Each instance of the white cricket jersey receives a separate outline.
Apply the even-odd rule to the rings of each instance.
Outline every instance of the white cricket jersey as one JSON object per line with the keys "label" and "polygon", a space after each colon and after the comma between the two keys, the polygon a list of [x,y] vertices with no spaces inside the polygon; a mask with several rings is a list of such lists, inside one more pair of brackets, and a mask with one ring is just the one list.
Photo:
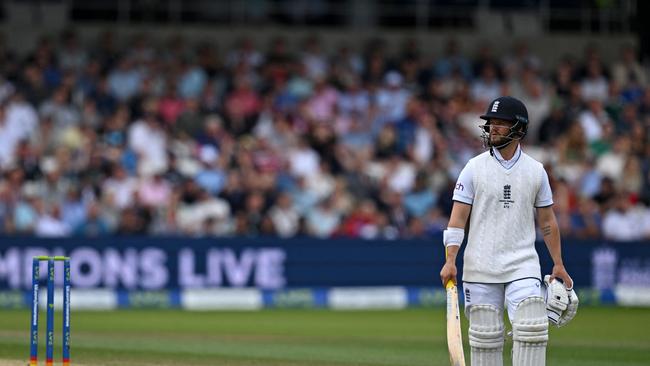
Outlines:
{"label": "white cricket jersey", "polygon": [[460,174],[454,193],[453,200],[472,205],[467,243],[464,256],[463,281],[487,283],[505,283],[526,277],[541,278],[539,259],[535,247],[535,208],[550,206],[553,202],[549,181],[542,164],[523,152],[518,148],[512,160],[506,162],[495,148],[493,157],[489,152],[483,153],[470,160]]}

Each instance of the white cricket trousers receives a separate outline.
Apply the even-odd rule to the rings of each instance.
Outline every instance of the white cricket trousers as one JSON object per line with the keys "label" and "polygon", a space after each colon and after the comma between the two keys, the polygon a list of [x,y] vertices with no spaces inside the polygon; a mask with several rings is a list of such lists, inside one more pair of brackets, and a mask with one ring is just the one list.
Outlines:
{"label": "white cricket trousers", "polygon": [[540,280],[535,278],[525,278],[508,283],[502,284],[470,283],[464,281],[462,286],[464,297],[464,303],[465,315],[469,317],[468,309],[473,305],[493,305],[503,313],[504,305],[507,306],[508,316],[511,322],[514,316],[518,304],[525,299],[532,296],[540,296],[544,299],[544,295]]}

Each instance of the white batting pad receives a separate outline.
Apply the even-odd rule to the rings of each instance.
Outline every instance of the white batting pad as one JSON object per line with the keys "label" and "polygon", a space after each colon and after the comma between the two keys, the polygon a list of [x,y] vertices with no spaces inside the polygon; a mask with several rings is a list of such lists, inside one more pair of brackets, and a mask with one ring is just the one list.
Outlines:
{"label": "white batting pad", "polygon": [[503,366],[503,360],[504,328],[503,316],[499,310],[492,305],[472,305],[469,309],[469,341],[471,348],[471,364],[475,366]]}
{"label": "white batting pad", "polygon": [[518,305],[513,323],[513,366],[545,366],[546,347],[548,339],[548,320],[546,310],[546,306],[543,298],[535,296],[527,298]]}

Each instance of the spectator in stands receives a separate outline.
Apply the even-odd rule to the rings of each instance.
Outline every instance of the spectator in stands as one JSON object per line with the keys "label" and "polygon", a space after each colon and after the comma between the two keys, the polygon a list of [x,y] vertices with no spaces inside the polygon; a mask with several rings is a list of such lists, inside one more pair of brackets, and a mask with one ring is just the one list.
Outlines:
{"label": "spectator in stands", "polygon": [[310,36],[305,40],[302,48],[303,52],[301,56],[301,61],[306,67],[307,76],[313,80],[323,79],[329,72],[329,64],[326,55],[323,53],[320,40],[314,36]]}
{"label": "spectator in stands", "polygon": [[603,136],[603,130],[605,125],[611,123],[611,119],[603,107],[602,100],[594,98],[587,101],[588,108],[581,113],[579,117],[580,126],[581,125],[588,143],[592,143],[600,140]]}
{"label": "spectator in stands", "polygon": [[248,133],[252,128],[255,120],[262,107],[262,101],[259,95],[253,88],[253,81],[250,76],[245,75],[241,75],[234,78],[234,89],[227,97],[225,103],[225,109],[230,131],[237,135]]}
{"label": "spectator in stands", "polygon": [[65,87],[61,86],[54,91],[52,97],[44,102],[39,109],[39,113],[42,118],[51,118],[56,129],[63,129],[76,126],[80,123],[81,116],[76,106],[71,103],[70,90]]}
{"label": "spectator in stands", "polygon": [[63,237],[71,235],[71,228],[61,217],[60,207],[56,204],[51,206],[38,204],[37,209],[39,215],[36,221],[34,232],[36,236],[43,237]]}
{"label": "spectator in stands", "polygon": [[648,84],[647,75],[637,58],[636,49],[632,46],[628,45],[623,47],[620,60],[613,65],[611,73],[614,82],[621,88],[624,99],[629,102],[637,102],[643,94],[643,90]]}
{"label": "spectator in stands", "polygon": [[375,123],[375,129],[378,130],[384,123],[395,123],[405,117],[407,113],[407,105],[410,98],[410,92],[403,87],[403,77],[398,71],[389,71],[385,76],[383,86],[377,91],[376,98],[376,103],[378,110]]}
{"label": "spectator in stands", "polygon": [[375,202],[369,199],[363,199],[346,219],[342,222],[339,233],[343,236],[353,238],[372,238],[378,236],[378,225],[380,221],[379,215]]}
{"label": "spectator in stands", "polygon": [[487,105],[490,101],[495,99],[502,94],[502,85],[498,78],[495,66],[494,65],[486,64],[477,77],[472,83],[471,88],[471,93],[472,99],[483,105]]}
{"label": "spectator in stands", "polygon": [[172,194],[172,188],[169,183],[164,179],[162,173],[157,173],[142,179],[139,183],[136,195],[139,205],[142,207],[155,209],[164,207],[168,205]]}
{"label": "spectator in stands", "polygon": [[334,234],[340,223],[341,215],[336,209],[334,205],[334,201],[331,197],[323,200],[312,210],[307,213],[306,218],[306,234],[321,238],[326,238],[330,237]]}
{"label": "spectator in stands", "polygon": [[226,62],[229,67],[233,68],[237,65],[244,64],[253,68],[257,68],[261,66],[264,61],[264,57],[260,51],[256,48],[254,42],[249,38],[246,37],[238,40],[236,48],[229,52],[226,58]]}
{"label": "spectator in stands", "polygon": [[602,216],[597,203],[590,199],[581,199],[577,205],[577,210],[571,214],[571,236],[582,239],[597,239],[601,237]]}
{"label": "spectator in stands", "polygon": [[[130,126],[128,132],[128,146],[137,154],[138,174],[144,176],[161,173],[167,170],[168,164],[166,151],[168,144],[167,136],[161,122],[152,110],[147,110],[143,118],[137,121]],[[155,106],[150,108],[155,110]],[[152,99],[150,102],[154,103]]]}
{"label": "spectator in stands", "polygon": [[437,201],[437,197],[435,193],[427,183],[427,175],[423,172],[418,172],[413,189],[404,196],[404,205],[410,217],[422,218],[436,206]]}
{"label": "spectator in stands", "polygon": [[94,202],[88,205],[86,217],[80,222],[77,225],[74,229],[74,235],[89,237],[105,236],[111,233],[108,222],[101,217],[102,209],[98,203]]}
{"label": "spectator in stands", "polygon": [[199,97],[199,95],[203,90],[207,81],[207,75],[204,69],[198,65],[186,59],[181,59],[180,66],[178,84],[178,94],[185,99],[194,99]]}
{"label": "spectator in stands", "polygon": [[71,30],[68,30],[63,33],[62,38],[61,46],[57,56],[58,62],[63,71],[80,72],[85,66],[88,60],[87,53],[85,49],[80,44],[77,36],[75,32]]}
{"label": "spectator in stands", "polygon": [[525,69],[532,69],[537,70],[541,69],[542,65],[540,58],[536,55],[532,53],[526,41],[516,41],[513,46],[512,51],[503,56],[501,63],[504,75],[503,78],[508,81],[520,77],[522,73]]}
{"label": "spectator in stands", "polygon": [[609,93],[609,83],[605,75],[600,62],[599,59],[593,58],[587,61],[585,78],[581,81],[581,91],[582,99],[588,101],[595,101],[604,102],[607,100]]}
{"label": "spectator in stands", "polygon": [[541,144],[553,144],[558,136],[560,136],[569,129],[570,122],[567,115],[562,102],[559,98],[552,103],[550,113],[541,121],[541,125],[539,129],[537,141]]}
{"label": "spectator in stands", "polygon": [[15,202],[12,204],[13,208],[13,217],[7,217],[8,222],[6,224],[8,233],[24,234],[35,233],[35,229],[39,214],[37,210],[42,206],[42,202],[38,196],[35,188],[31,185],[25,185],[23,191],[23,197],[17,197]]}
{"label": "spectator in stands", "polygon": [[605,214],[603,220],[603,234],[606,239],[618,241],[632,241],[642,239],[644,235],[643,219],[642,212],[630,202],[630,198],[628,194],[624,193],[620,193],[614,199],[614,204]]}
{"label": "spectator in stands", "polygon": [[273,225],[275,233],[279,236],[285,238],[294,236],[299,232],[300,226],[300,215],[293,206],[291,196],[287,193],[281,193],[278,197],[275,204],[269,209],[269,217]]}
{"label": "spectator in stands", "polygon": [[445,49],[445,54],[440,58],[439,58],[434,67],[436,77],[442,79],[450,77],[454,71],[458,71],[465,80],[471,80],[473,78],[471,64],[465,55],[461,51],[460,43],[454,39],[448,39]]}
{"label": "spectator in stands", "polygon": [[141,72],[134,67],[133,61],[123,56],[118,62],[118,68],[114,69],[108,76],[108,85],[110,92],[115,98],[121,102],[126,102],[138,92],[142,78]]}
{"label": "spectator in stands", "polygon": [[335,113],[338,102],[339,94],[334,87],[329,84],[323,75],[310,78],[314,81],[314,86],[312,94],[306,102],[305,108],[309,118],[315,122],[320,123],[328,123],[335,118]]}

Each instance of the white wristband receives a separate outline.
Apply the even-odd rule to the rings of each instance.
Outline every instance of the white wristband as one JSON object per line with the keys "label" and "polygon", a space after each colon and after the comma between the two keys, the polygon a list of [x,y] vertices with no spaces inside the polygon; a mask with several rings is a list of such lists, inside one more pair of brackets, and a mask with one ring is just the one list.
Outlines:
{"label": "white wristband", "polygon": [[464,229],[451,227],[448,227],[443,233],[443,242],[445,247],[450,246],[460,246],[464,239]]}

